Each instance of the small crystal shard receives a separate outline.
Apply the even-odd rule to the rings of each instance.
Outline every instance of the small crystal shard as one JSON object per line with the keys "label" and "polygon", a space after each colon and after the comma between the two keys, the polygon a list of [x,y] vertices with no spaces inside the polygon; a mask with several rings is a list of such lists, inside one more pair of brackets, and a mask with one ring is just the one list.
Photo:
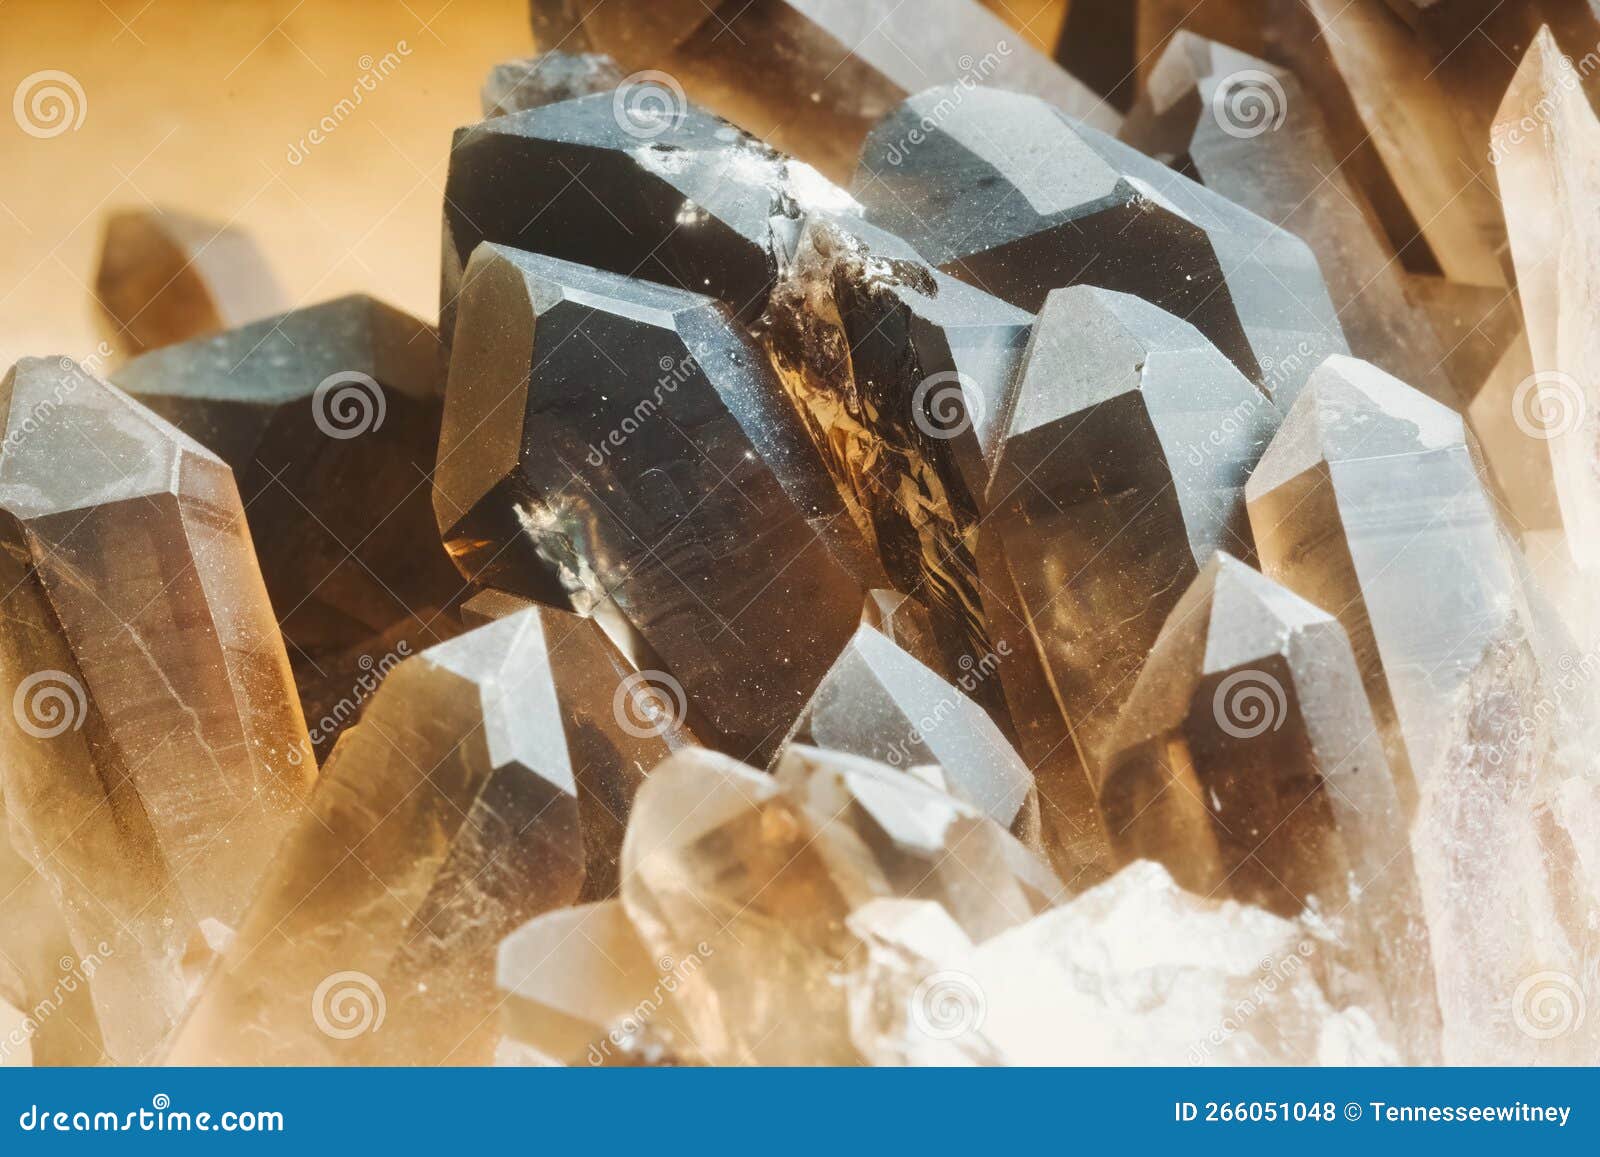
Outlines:
{"label": "small crystal shard", "polygon": [[[488,1063],[495,1045],[494,953],[501,938],[540,912],[605,896],[616,889],[618,852],[632,797],[648,769],[671,750],[671,728],[625,728],[613,705],[630,672],[591,622],[537,607],[478,628],[402,663],[381,683],[362,719],[332,751],[311,814],[289,840],[172,1052],[176,1063]],[[365,1002],[357,1024],[343,1023],[358,989]]]}
{"label": "small crystal shard", "polygon": [[501,1010],[504,1033],[500,1062],[601,1066],[690,1063],[696,1058],[692,1039],[673,995],[684,976],[698,969],[703,961],[692,955],[681,960],[652,957],[640,940],[619,901],[608,900],[547,913],[520,927],[500,943],[496,980],[507,998]]}
{"label": "small crystal shard", "polygon": [[639,120],[652,111],[680,109],[685,95],[806,160],[839,181],[849,177],[861,141],[875,121],[908,94],[938,83],[986,84],[1035,95],[1106,131],[1116,131],[1117,112],[974,0],[921,0],[913,6],[886,0],[757,0],[748,4],[707,6],[698,0],[653,0],[647,5],[607,3],[602,0],[532,0],[535,35],[543,47],[582,47],[612,54],[627,70],[639,70],[619,92],[619,110]]}
{"label": "small crystal shard", "polygon": [[117,212],[108,219],[96,279],[95,298],[115,332],[115,343],[131,354],[229,329],[281,311],[287,304],[286,296],[252,237],[237,226],[201,219],[176,210],[151,207]]}
{"label": "small crystal shard", "polygon": [[608,56],[598,54],[551,51],[536,56],[502,62],[492,68],[482,88],[481,103],[485,118],[504,115],[614,89],[623,81],[622,73]]}
{"label": "small crystal shard", "polygon": [[[1039,808],[1030,771],[993,722],[967,694],[939,676],[874,629],[863,627],[853,636],[818,685],[790,736],[791,741],[854,754],[902,769],[937,763],[953,793],[1026,841],[1038,841]],[[994,675],[1005,659],[995,656],[983,669],[969,668],[959,677],[969,686]]]}
{"label": "small crystal shard", "polygon": [[1594,949],[1594,931],[1584,914],[1594,903],[1595,786],[1583,773],[1593,760],[1593,689],[1572,675],[1576,651],[1530,582],[1524,562],[1501,528],[1460,417],[1370,365],[1339,357],[1324,364],[1289,415],[1247,486],[1250,518],[1265,573],[1303,597],[1336,613],[1350,639],[1410,824],[1413,856],[1431,936],[1448,1063],[1556,1060],[1593,1050],[1586,1030],[1546,1041],[1498,1016],[1528,975],[1551,970],[1574,975]]}
{"label": "small crystal shard", "polygon": [[1125,122],[1119,139],[1196,177],[1206,187],[1307,241],[1316,256],[1343,329],[1354,354],[1379,364],[1451,405],[1457,395],[1443,369],[1444,351],[1427,319],[1411,308],[1394,255],[1354,183],[1342,171],[1327,138],[1321,114],[1292,73],[1223,45],[1183,32],[1174,37],[1149,77],[1148,91]]}
{"label": "small crystal shard", "polygon": [[1428,940],[1403,813],[1349,643],[1337,620],[1225,554],[1217,554],[1174,608],[1141,673],[1114,732],[1099,791],[1112,841],[1126,861],[1147,858],[1162,862],[1181,885],[1200,896],[1227,895],[1291,918],[1308,909],[1334,932],[1340,947],[1328,951],[1347,964],[1343,994],[1383,1011],[1414,1062],[1438,1061],[1439,1026]]}
{"label": "small crystal shard", "polygon": [[14,710],[0,712],[0,785],[10,846],[49,885],[40,902],[56,907],[0,929],[2,954],[26,960],[32,938],[64,925],[77,957],[106,956],[90,983],[106,1055],[121,1064],[153,1059],[187,1000],[182,955],[203,920],[233,925],[310,791],[316,768],[293,759],[310,746],[235,484],[226,464],[199,444],[69,359],[23,359],[0,383],[0,407],[7,433],[0,455],[0,583],[6,629],[0,633],[0,674]]}
{"label": "small crystal shard", "polygon": [[1025,309],[1038,310],[1052,289],[1082,283],[1134,294],[1192,323],[1246,375],[1281,400],[1290,401],[1321,358],[1347,348],[1315,258],[1302,241],[1164,166],[1034,98],[992,89],[955,90],[934,88],[905,101],[873,131],[864,147],[855,190],[873,222],[897,233],[941,269]]}
{"label": "small crystal shard", "polygon": [[762,761],[775,749],[821,676],[855,629],[869,576],[865,546],[759,350],[720,306],[705,297],[498,246],[483,246],[474,257],[461,305],[435,491],[438,522],[455,560],[471,578],[535,598],[570,600],[581,610],[610,599],[666,665],[671,693],[705,714],[714,746]]}

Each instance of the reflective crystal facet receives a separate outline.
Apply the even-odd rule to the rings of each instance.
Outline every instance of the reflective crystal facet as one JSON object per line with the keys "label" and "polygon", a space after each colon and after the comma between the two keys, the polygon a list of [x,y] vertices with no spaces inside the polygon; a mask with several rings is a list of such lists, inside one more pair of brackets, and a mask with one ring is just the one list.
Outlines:
{"label": "reflective crystal facet", "polygon": [[1253,552],[1245,519],[1242,485],[1279,419],[1275,407],[1190,325],[1133,296],[1083,286],[1052,292],[1036,324],[990,492],[991,524],[1002,545],[1017,595],[1086,768],[1096,771],[1118,713],[1168,614],[1212,554],[1220,548],[1248,558]]}
{"label": "reflective crystal facet", "polygon": [[414,611],[451,604],[463,586],[436,540],[428,480],[437,452],[444,370],[439,343],[430,327],[371,298],[350,295],[223,334],[155,351],[122,366],[112,380],[225,460],[233,468],[261,559],[263,576],[299,668],[365,642]]}
{"label": "reflective crystal facet", "polygon": [[235,327],[281,311],[289,302],[253,238],[235,225],[201,219],[172,209],[147,207],[116,212],[107,221],[95,284],[95,299],[114,331],[114,344],[131,354]]}
{"label": "reflective crystal facet", "polygon": [[1448,1062],[1574,1057],[1593,1047],[1584,1031],[1545,1041],[1499,1016],[1526,977],[1551,970],[1577,976],[1596,935],[1585,915],[1594,903],[1595,784],[1581,772],[1593,763],[1593,689],[1562,630],[1528,579],[1526,566],[1500,526],[1459,416],[1371,366],[1342,357],[1324,364],[1287,418],[1247,486],[1250,517],[1265,573],[1319,606],[1333,610],[1348,633],[1411,827],[1412,850],[1431,936]]}
{"label": "reflective crystal facet", "polygon": [[[538,913],[614,893],[622,832],[635,789],[675,742],[669,723],[654,733],[624,726],[613,705],[630,672],[591,622],[541,607],[477,628],[401,664],[383,681],[362,719],[333,750],[310,815],[290,838],[173,1051],[175,1063],[488,1063],[495,1044],[494,954],[502,937]],[[364,990],[370,1015],[359,1031],[350,1031],[338,993]]]}
{"label": "reflective crystal facet", "polygon": [[[153,1059],[187,1001],[184,955],[203,924],[233,925],[311,788],[316,768],[293,760],[309,743],[234,481],[226,465],[205,448],[68,359],[24,359],[0,383],[6,435],[0,455],[0,569],[4,626],[0,633],[0,681],[12,709],[0,711],[0,793],[4,800],[6,853],[39,906],[26,916],[0,925],[0,957],[39,961],[38,947],[70,938],[73,956],[105,958],[89,983],[105,1055],[124,1064]],[[31,985],[52,979],[35,972],[25,995],[29,1008],[44,995]]]}
{"label": "reflective crystal facet", "polygon": [[779,255],[803,208],[795,199],[809,191],[844,209],[850,200],[807,169],[786,160],[740,130],[694,107],[652,108],[631,118],[612,94],[598,93],[484,121],[456,131],[445,192],[440,331],[450,341],[465,267],[479,243],[494,242],[718,297],[745,322],[759,318],[775,277]]}
{"label": "reflective crystal facet", "polygon": [[1246,375],[1278,399],[1290,401],[1321,358],[1348,348],[1315,259],[1304,242],[1114,139],[1070,119],[1041,100],[993,89],[931,89],[908,100],[875,128],[864,146],[855,191],[874,222],[903,236],[940,269],[1031,311],[1040,308],[1050,290],[1080,282],[1137,295],[1192,323]]}
{"label": "reflective crystal facet", "polygon": [[1350,977],[1340,990],[1391,1022],[1413,1062],[1438,1061],[1439,1025],[1426,927],[1413,870],[1406,822],[1349,644],[1337,620],[1234,559],[1219,552],[1174,608],[1121,714],[1099,788],[1109,833],[1124,862],[1147,857],[1163,863],[1181,885],[1200,896],[1226,895],[1292,918],[1307,909],[1331,932]]}
{"label": "reflective crystal facet", "polygon": [[1594,220],[1593,207],[1600,190],[1600,122],[1580,86],[1577,70],[1546,29],[1531,47],[1505,98],[1495,125],[1494,150],[1535,374],[1515,384],[1506,413],[1524,439],[1510,443],[1539,475],[1549,474],[1569,549],[1580,573],[1600,572],[1600,442],[1600,340],[1592,320],[1600,290],[1600,224]]}
{"label": "reflective crystal facet", "polygon": [[875,0],[765,0],[708,6],[697,0],[656,0],[636,5],[590,0],[531,0],[534,34],[543,48],[586,48],[608,53],[634,74],[640,105],[674,91],[681,102],[684,88],[695,101],[808,161],[838,180],[848,179],[861,141],[874,122],[908,94],[934,84],[981,83],[1037,96],[1106,131],[1115,131],[1119,119],[1114,109],[973,0],[921,0],[914,5]]}
{"label": "reflective crystal facet", "polygon": [[852,1037],[850,995],[838,980],[856,943],[845,925],[852,911],[876,898],[914,895],[939,900],[968,931],[984,935],[1026,919],[1053,900],[1058,887],[1046,868],[996,823],[910,774],[854,756],[793,745],[771,777],[706,750],[685,750],[657,768],[640,791],[624,848],[622,897],[629,916],[652,954],[680,960],[697,953],[700,965],[675,994],[702,1054],[708,1063],[851,1064],[861,1060]]}
{"label": "reflective crystal facet", "polygon": [[[809,219],[771,300],[763,331],[772,360],[836,483],[898,589],[914,593],[931,609],[945,667],[966,669],[995,650],[985,628],[975,560],[975,533],[999,426],[1010,404],[1015,377],[1032,320],[1027,313],[929,267],[905,242],[855,218],[815,215]],[[1008,723],[998,680],[973,688],[986,709]]]}
{"label": "reflective crystal facet", "polygon": [[[1039,808],[1030,771],[993,722],[971,698],[872,628],[862,627],[856,632],[819,684],[790,736],[791,741],[862,756],[902,769],[937,763],[951,792],[1027,841],[1038,841]],[[1005,659],[996,657],[982,668],[970,667],[958,677],[969,687],[996,675]]]}
{"label": "reflective crystal facet", "polygon": [[505,938],[498,949],[497,984],[507,997],[501,1008],[503,1038],[497,1060],[503,1064],[545,1064],[602,1066],[692,1063],[696,1059],[693,1044],[673,994],[684,970],[697,970],[702,962],[695,956],[679,960],[652,957],[637,935],[620,901],[609,900],[552,911],[527,923]]}
{"label": "reflective crystal facet", "polygon": [[[1343,172],[1328,141],[1321,114],[1292,73],[1221,44],[1182,32],[1172,40],[1149,77],[1148,90],[1123,126],[1119,139],[1196,177],[1211,190],[1306,241],[1315,254],[1351,349],[1453,405],[1456,392],[1444,371],[1445,353],[1427,319],[1408,303],[1400,266],[1357,187]],[[1300,370],[1302,377],[1316,366],[1312,362]]]}
{"label": "reflective crystal facet", "polygon": [[614,91],[624,78],[614,61],[602,54],[549,51],[533,57],[505,61],[492,67],[481,91],[482,110],[486,118],[504,115],[597,93]]}
{"label": "reflective crystal facet", "polygon": [[712,744],[759,761],[769,756],[854,628],[870,578],[864,544],[760,351],[719,305],[701,296],[494,245],[476,253],[466,282],[452,363],[435,497],[438,521],[450,550],[468,576],[529,597],[570,600],[582,611],[610,598],[665,664],[682,698],[705,715]]}

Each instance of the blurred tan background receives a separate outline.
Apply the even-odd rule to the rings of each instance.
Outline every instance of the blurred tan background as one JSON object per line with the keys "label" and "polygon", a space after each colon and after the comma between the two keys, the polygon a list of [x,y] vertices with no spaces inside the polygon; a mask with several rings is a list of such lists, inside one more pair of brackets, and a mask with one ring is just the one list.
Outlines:
{"label": "blurred tan background", "polygon": [[[492,62],[534,50],[523,0],[0,0],[0,335],[0,373],[23,353],[87,355],[102,337],[91,293],[104,215],[113,208],[153,201],[239,224],[256,234],[293,302],[306,303],[362,289],[431,320],[436,311],[441,192],[452,130],[478,117],[478,87]],[[82,88],[83,119],[79,128],[41,139],[24,132],[15,115],[14,93],[26,76],[51,69],[68,72]],[[360,87],[361,76],[370,76],[359,106],[296,165],[289,155],[311,128]],[[373,80],[387,53],[398,63]]]}
{"label": "blurred tan background", "polygon": [[[149,201],[241,225],[257,237],[294,303],[308,303],[360,289],[431,320],[436,313],[441,193],[452,129],[478,118],[478,88],[491,63],[534,51],[525,0],[0,0],[0,335],[0,373],[22,354],[89,355],[103,336],[90,291],[106,212]],[[83,94],[70,114],[79,126],[45,138],[24,132],[14,104],[19,84],[46,69],[69,73]],[[1064,7],[1060,0],[988,0],[990,6],[1041,44],[1053,41]],[[309,130],[358,90],[361,104],[323,140],[292,162]]]}

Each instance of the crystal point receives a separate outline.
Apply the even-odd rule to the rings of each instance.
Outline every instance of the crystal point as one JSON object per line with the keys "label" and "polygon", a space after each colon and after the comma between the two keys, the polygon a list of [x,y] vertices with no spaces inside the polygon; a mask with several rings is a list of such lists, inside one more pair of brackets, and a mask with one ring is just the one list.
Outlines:
{"label": "crystal point", "polygon": [[754,343],[707,297],[496,246],[484,246],[472,260],[454,351],[435,494],[438,523],[457,562],[471,577],[517,593],[588,608],[609,598],[666,665],[678,697],[703,713],[713,745],[758,760],[771,755],[825,669],[855,628],[868,583],[865,549],[821,463]]}

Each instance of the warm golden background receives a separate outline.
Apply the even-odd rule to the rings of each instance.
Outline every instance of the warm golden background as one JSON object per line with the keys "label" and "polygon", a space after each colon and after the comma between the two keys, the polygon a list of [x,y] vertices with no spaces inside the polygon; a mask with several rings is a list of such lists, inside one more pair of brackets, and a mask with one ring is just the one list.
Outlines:
{"label": "warm golden background", "polygon": [[[242,226],[257,236],[294,303],[306,303],[361,289],[430,320],[436,312],[440,204],[452,129],[479,117],[478,88],[491,63],[535,51],[523,0],[0,0],[0,351],[0,371],[23,354],[87,355],[102,337],[91,293],[104,216],[114,208],[157,202]],[[83,88],[86,112],[81,128],[45,140],[26,135],[12,117],[12,96],[24,78],[47,68],[69,72]],[[289,163],[290,148],[356,87],[369,59],[380,60],[404,41],[411,54],[299,166]],[[1064,7],[1058,0],[994,0],[990,5],[1041,43],[1053,39]]]}

